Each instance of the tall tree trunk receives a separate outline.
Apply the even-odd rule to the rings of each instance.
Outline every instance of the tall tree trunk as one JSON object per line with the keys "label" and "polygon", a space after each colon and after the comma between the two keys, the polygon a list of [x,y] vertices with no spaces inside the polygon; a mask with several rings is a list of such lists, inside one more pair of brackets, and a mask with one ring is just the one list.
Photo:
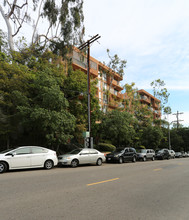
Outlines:
{"label": "tall tree trunk", "polygon": [[7,28],[8,32],[8,43],[11,51],[14,51],[14,46],[12,32],[12,28],[10,24],[9,19],[5,14],[0,4],[0,11],[6,23]]}

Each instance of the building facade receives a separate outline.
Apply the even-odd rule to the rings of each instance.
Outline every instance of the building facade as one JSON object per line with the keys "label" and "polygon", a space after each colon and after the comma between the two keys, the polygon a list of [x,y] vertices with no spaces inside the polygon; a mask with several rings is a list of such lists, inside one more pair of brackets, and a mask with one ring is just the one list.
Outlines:
{"label": "building facade", "polygon": [[[124,109],[125,107],[122,103],[123,99],[127,99],[127,95],[126,94],[122,94],[123,88],[121,85],[121,81],[123,80],[123,76],[122,76],[115,72],[110,69],[102,63],[94,58],[90,56],[90,74],[91,80],[96,80],[98,81],[97,86],[97,91],[96,95],[99,101],[99,103],[101,110],[105,113],[110,110],[119,108]],[[149,105],[149,110],[153,111],[154,117],[154,118],[159,119],[161,116],[160,105],[161,101],[156,98],[149,93],[142,89],[137,91],[140,96],[140,102],[145,105]],[[79,69],[86,73],[87,73],[87,57],[84,53],[83,55],[80,50],[76,48],[74,48],[72,55],[72,65],[74,70]]]}
{"label": "building facade", "polygon": [[154,119],[160,119],[161,117],[161,101],[146,91],[142,89],[137,91],[140,97],[140,101],[142,103],[140,104],[147,105],[149,110],[153,112]]}
{"label": "building facade", "polygon": [[[97,86],[97,93],[96,95],[99,101],[99,104],[102,111],[105,112],[112,109],[124,107],[121,103],[123,96],[120,92],[124,89],[123,88],[120,84],[120,83],[123,79],[123,77],[117,73],[114,72],[102,63],[92,57],[90,57],[90,74],[91,80],[96,80],[98,81]],[[76,47],[73,51],[72,58],[72,65],[74,70],[79,69],[86,73],[87,73],[87,57],[83,54]]]}

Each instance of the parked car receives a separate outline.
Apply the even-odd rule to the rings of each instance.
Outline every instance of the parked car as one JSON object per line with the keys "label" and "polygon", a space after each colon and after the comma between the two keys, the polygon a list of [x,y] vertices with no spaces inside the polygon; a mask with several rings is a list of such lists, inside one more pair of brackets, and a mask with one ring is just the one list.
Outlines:
{"label": "parked car", "polygon": [[128,147],[126,148],[118,148],[114,151],[113,152],[106,155],[106,162],[115,162],[122,163],[128,161],[136,162],[137,154],[136,155],[136,150],[134,148]]}
{"label": "parked car", "polygon": [[61,165],[71,165],[72,167],[76,167],[81,164],[95,164],[99,166],[106,160],[104,154],[95,149],[83,148],[77,148],[79,149],[74,149],[74,150],[64,155],[62,155],[58,156],[58,164]]}
{"label": "parked car", "polygon": [[154,161],[155,159],[155,151],[152,149],[140,149],[137,153],[137,158],[138,160],[142,160],[145,161],[150,159],[150,160]]}
{"label": "parked car", "polygon": [[168,149],[162,149],[158,151],[156,155],[156,158],[159,159],[170,159],[171,157],[171,156]]}
{"label": "parked car", "polygon": [[58,161],[57,156],[55,151],[46,148],[35,146],[24,146],[13,149],[9,149],[2,152],[0,152],[0,173],[6,172],[8,170],[18,169],[35,168],[43,167],[47,169],[50,169],[57,165]]}
{"label": "parked car", "polygon": [[182,153],[180,152],[175,152],[175,158],[182,158]]}
{"label": "parked car", "polygon": [[180,152],[182,153],[182,157],[188,157],[188,153],[186,152]]}
{"label": "parked car", "polygon": [[173,150],[169,150],[170,155],[171,156],[169,157],[174,159],[175,157],[175,151]]}

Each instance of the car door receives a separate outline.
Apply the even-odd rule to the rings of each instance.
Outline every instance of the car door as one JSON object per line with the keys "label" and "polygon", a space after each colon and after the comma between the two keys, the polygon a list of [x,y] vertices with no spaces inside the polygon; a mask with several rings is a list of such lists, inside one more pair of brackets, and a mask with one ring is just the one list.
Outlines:
{"label": "car door", "polygon": [[146,154],[146,158],[149,159],[153,158],[152,157],[152,154],[150,150],[147,150]]}
{"label": "car door", "polygon": [[44,164],[48,150],[40,147],[32,147],[31,162],[31,166],[34,167],[42,167]]}
{"label": "car door", "polygon": [[89,152],[89,150],[87,149],[83,149],[79,154],[79,163],[81,164],[85,164],[90,163]]}
{"label": "car door", "polygon": [[89,149],[89,157],[90,163],[96,163],[96,162],[98,158],[98,152],[94,149]]}
{"label": "car door", "polygon": [[124,161],[128,161],[130,158],[131,151],[130,153],[129,148],[126,148],[124,152]]}
{"label": "car door", "polygon": [[10,160],[11,168],[15,168],[13,169],[19,168],[23,168],[30,167],[31,165],[31,148],[29,147],[21,147],[23,148],[19,148],[13,151],[12,152],[12,158]]}

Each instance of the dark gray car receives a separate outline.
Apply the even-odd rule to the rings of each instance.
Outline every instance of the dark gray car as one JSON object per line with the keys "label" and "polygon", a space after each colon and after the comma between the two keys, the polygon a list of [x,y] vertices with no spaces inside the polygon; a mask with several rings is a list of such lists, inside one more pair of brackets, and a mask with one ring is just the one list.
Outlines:
{"label": "dark gray car", "polygon": [[128,161],[136,162],[136,156],[137,158],[136,151],[135,149],[130,147],[125,147],[127,148],[118,148],[113,152],[109,154],[106,155],[106,162],[115,162],[122,163]]}

